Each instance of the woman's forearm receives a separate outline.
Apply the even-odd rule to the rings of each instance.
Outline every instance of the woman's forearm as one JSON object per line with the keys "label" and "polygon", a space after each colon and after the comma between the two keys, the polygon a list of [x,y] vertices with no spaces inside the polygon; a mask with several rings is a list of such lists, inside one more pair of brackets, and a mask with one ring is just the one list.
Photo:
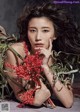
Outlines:
{"label": "woman's forearm", "polygon": [[[34,100],[32,105],[37,106],[41,106],[51,95],[49,90],[44,84],[40,79],[40,81],[41,87],[36,87],[38,88],[35,92]],[[26,92],[27,91],[22,91],[18,94],[16,94],[16,98],[21,102],[23,102],[23,101],[22,98],[23,100],[22,95],[18,95],[20,94],[25,94]],[[24,100],[25,102],[25,99]]]}
{"label": "woman's forearm", "polygon": [[[73,95],[72,90],[70,90],[58,80],[56,81],[54,81],[54,74],[52,73],[47,65],[42,65],[42,66],[44,70],[45,75],[51,86],[53,91],[56,95],[57,97],[61,102],[64,106],[68,108],[72,106],[73,102]],[[54,82],[55,82],[55,83],[54,84]]]}

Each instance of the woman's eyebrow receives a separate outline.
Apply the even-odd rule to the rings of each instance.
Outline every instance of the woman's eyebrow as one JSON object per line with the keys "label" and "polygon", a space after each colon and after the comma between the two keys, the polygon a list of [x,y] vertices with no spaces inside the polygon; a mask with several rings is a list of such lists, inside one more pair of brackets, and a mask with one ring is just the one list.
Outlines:
{"label": "woman's eyebrow", "polygon": [[[42,26],[44,27],[40,27],[43,29],[44,28],[48,28],[49,29],[51,27]],[[32,26],[27,28],[35,28],[36,30],[36,27]]]}
{"label": "woman's eyebrow", "polygon": [[35,28],[36,30],[36,27],[30,26],[32,27],[27,27],[30,28]]}
{"label": "woman's eyebrow", "polygon": [[44,27],[41,28],[48,28],[49,29],[51,27],[44,26]]}

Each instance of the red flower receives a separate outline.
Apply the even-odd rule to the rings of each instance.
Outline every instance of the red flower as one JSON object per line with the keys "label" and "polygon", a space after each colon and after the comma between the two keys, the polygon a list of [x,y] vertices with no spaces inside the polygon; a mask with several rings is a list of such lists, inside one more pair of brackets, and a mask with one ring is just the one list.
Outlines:
{"label": "red flower", "polygon": [[35,89],[31,89],[33,90],[29,90],[23,93],[20,93],[19,96],[22,102],[19,106],[18,104],[18,107],[21,107],[25,105],[26,104],[31,104],[32,105],[34,101],[34,96],[33,95],[35,91]]}
{"label": "red flower", "polygon": [[[43,73],[43,69],[41,67],[42,63],[42,59],[40,57],[38,52],[37,52],[33,55],[31,55],[27,52],[29,52],[26,45],[25,46],[25,42],[24,44],[26,56],[23,60],[23,63],[17,66],[12,65],[8,63],[5,64],[5,66],[6,66],[10,69],[14,70],[14,71],[17,75],[18,77],[24,79],[28,81],[30,80],[34,81],[35,85],[36,85],[40,86],[40,82],[39,79],[41,76],[42,71]],[[19,96],[21,96],[23,103],[24,104],[33,104],[34,96],[35,95],[33,95],[37,88],[35,86],[35,89],[31,89],[26,91],[26,92],[19,94]]]}
{"label": "red flower", "polygon": [[[8,63],[5,64],[6,67],[7,65],[7,67],[15,72],[19,78],[21,78],[27,81],[32,81],[36,84],[34,85],[38,85],[39,88],[36,88],[36,86],[33,88],[31,88],[27,90],[23,93],[20,93],[19,96],[22,101],[23,102],[19,105],[17,106],[20,107],[21,107],[25,105],[26,104],[31,104],[32,105],[34,101],[35,91],[41,87],[39,78],[42,77],[41,75],[43,71],[42,67],[41,69],[42,62],[42,58],[40,58],[39,54],[37,51],[34,55],[30,55],[27,47],[25,43],[24,44],[24,45],[26,56],[23,60],[23,63],[17,66],[12,65]],[[52,104],[51,99],[48,99],[48,101],[52,106],[53,108],[53,102]]]}

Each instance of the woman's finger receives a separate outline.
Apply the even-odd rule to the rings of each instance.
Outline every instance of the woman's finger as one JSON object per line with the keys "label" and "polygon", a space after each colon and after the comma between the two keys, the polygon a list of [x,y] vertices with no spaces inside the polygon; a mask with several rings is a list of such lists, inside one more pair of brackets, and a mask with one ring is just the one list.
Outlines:
{"label": "woman's finger", "polygon": [[45,54],[46,53],[46,49],[45,48],[41,48],[40,50],[40,54]]}
{"label": "woman's finger", "polygon": [[52,40],[50,38],[49,43],[49,49],[51,52],[52,48]]}

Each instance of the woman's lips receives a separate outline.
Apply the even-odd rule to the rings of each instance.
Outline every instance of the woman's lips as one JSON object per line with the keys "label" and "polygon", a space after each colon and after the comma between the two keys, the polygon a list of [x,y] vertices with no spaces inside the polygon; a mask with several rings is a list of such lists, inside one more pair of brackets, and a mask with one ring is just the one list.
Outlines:
{"label": "woman's lips", "polygon": [[43,44],[42,43],[39,43],[35,44],[35,47],[43,47]]}
{"label": "woman's lips", "polygon": [[45,45],[41,43],[36,43],[35,45],[35,49],[34,47],[35,51],[40,51],[40,49]]}

